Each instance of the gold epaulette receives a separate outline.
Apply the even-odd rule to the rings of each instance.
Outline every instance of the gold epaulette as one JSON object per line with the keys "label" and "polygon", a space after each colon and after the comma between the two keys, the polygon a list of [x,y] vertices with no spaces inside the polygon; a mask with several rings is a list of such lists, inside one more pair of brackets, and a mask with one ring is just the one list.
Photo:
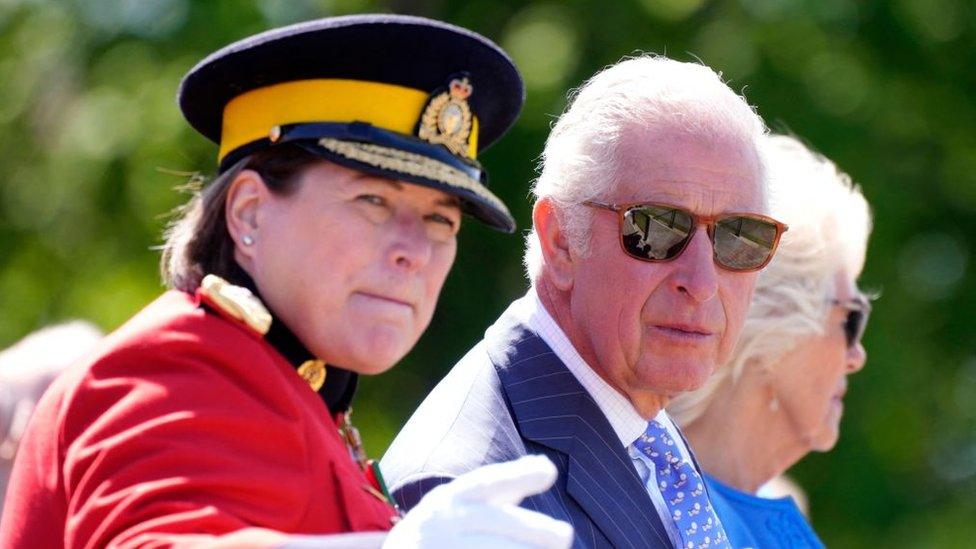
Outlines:
{"label": "gold epaulette", "polygon": [[200,289],[202,296],[206,298],[209,304],[224,314],[243,323],[249,328],[263,336],[268,332],[272,323],[272,316],[262,302],[247,288],[231,284],[219,276],[209,274],[204,277],[201,283]]}

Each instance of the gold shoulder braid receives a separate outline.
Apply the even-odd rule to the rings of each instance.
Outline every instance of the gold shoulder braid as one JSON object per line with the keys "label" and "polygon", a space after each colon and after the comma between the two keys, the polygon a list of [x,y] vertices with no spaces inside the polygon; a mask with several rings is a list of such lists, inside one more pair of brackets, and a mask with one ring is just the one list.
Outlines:
{"label": "gold shoulder braid", "polygon": [[207,274],[202,281],[200,288],[202,293],[211,303],[215,307],[225,314],[243,323],[263,337],[270,329],[272,322],[272,317],[269,311],[257,297],[247,288],[231,284],[219,276]]}

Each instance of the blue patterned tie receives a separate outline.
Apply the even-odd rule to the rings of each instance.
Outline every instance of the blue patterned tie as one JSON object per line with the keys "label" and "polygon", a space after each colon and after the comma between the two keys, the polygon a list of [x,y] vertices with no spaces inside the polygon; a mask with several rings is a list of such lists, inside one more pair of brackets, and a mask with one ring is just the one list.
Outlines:
{"label": "blue patterned tie", "polygon": [[[643,435],[634,442],[634,447],[653,462],[659,489],[680,536],[683,549],[716,548],[730,548],[728,538],[710,502],[701,477],[692,464],[683,458],[674,441],[662,425],[652,419]],[[654,482],[655,475],[651,474],[647,482]]]}

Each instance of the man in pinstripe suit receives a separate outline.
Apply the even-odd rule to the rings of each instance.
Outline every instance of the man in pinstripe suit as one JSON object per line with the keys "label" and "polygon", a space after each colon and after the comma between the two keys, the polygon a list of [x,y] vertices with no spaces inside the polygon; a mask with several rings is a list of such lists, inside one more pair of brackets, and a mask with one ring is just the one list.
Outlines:
{"label": "man in pinstripe suit", "polygon": [[[662,202],[697,219],[734,212],[763,213],[767,206],[764,175],[756,143],[765,126],[752,109],[707,67],[647,56],[625,60],[597,74],[582,87],[550,134],[534,191],[533,231],[527,238],[526,264],[532,285],[525,296],[515,301],[419,407],[384,457],[382,467],[397,500],[408,509],[428,490],[470,469],[528,454],[545,454],[558,466],[559,478],[551,490],[525,500],[522,505],[574,524],[576,547],[726,547],[718,519],[703,521],[711,509],[706,494],[691,493],[705,504],[692,509],[676,507],[687,492],[675,492],[659,463],[647,456],[660,456],[647,442],[662,439],[670,445],[667,460],[685,467],[677,483],[700,478],[692,454],[663,409],[671,396],[700,387],[731,352],[744,320],[757,273],[733,271],[719,265],[712,234],[703,223],[691,228],[683,246],[666,261],[635,258],[634,245],[625,243],[626,216],[587,206]],[[701,512],[701,520],[687,522],[687,515]],[[714,529],[702,537],[700,525]]]}

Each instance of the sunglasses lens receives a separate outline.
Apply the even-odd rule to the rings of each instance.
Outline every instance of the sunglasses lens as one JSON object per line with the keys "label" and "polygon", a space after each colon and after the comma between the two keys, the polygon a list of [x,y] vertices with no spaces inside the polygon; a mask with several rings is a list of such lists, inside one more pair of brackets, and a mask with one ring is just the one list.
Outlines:
{"label": "sunglasses lens", "polygon": [[674,258],[681,252],[691,235],[693,220],[688,213],[678,209],[661,206],[642,205],[632,207],[624,212],[624,222],[622,238],[624,249],[630,255],[639,259],[657,261]]}
{"label": "sunglasses lens", "polygon": [[732,270],[749,270],[759,268],[769,259],[776,241],[778,229],[774,223],[761,219],[742,216],[734,216],[717,221],[714,231],[714,252],[716,261],[725,267]]}
{"label": "sunglasses lens", "polygon": [[862,338],[865,327],[867,317],[865,312],[860,310],[849,310],[844,326],[844,329],[848,348],[854,346]]}

